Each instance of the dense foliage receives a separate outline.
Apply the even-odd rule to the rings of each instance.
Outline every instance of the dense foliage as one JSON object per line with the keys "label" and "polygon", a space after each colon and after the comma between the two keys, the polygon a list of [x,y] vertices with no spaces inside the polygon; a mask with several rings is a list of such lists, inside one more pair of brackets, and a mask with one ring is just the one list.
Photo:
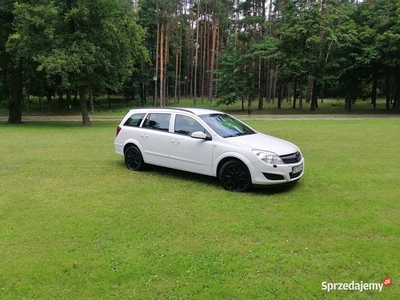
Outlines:
{"label": "dense foliage", "polygon": [[[146,96],[152,96],[154,105],[165,105],[170,101],[178,102],[181,96],[193,98],[194,105],[199,97],[227,104],[242,101],[244,110],[256,100],[258,109],[262,109],[265,102],[277,99],[278,108],[283,98],[293,99],[293,108],[304,109],[303,100],[307,101],[311,110],[318,108],[318,99],[326,97],[340,97],[345,100],[348,112],[357,98],[371,99],[371,106],[375,107],[377,97],[386,97],[386,108],[399,110],[400,50],[400,7],[397,0],[373,0],[363,1],[341,0],[226,0],[179,1],[151,0],[132,1],[128,0],[58,0],[22,1],[4,0],[0,5],[0,45],[1,99],[10,103],[10,122],[17,122],[21,110],[20,99],[28,94],[46,96],[49,104],[53,95],[66,95],[68,105],[70,94],[78,90],[84,101],[86,93],[123,93],[129,98],[139,93],[142,105],[146,103]],[[85,102],[80,101],[84,111]]]}
{"label": "dense foliage", "polygon": [[50,104],[52,95],[56,92],[60,94],[67,93],[72,90],[79,90],[84,125],[91,125],[86,104],[86,94],[89,89],[101,92],[107,89],[120,90],[125,80],[131,75],[136,65],[146,58],[145,51],[142,44],[142,37],[144,33],[141,27],[136,25],[134,11],[130,3],[124,0],[105,0],[101,1],[93,0],[79,1],[81,0],[55,1],[43,0],[39,1],[26,1],[14,3],[12,10],[13,17],[12,26],[6,46],[7,52],[11,54],[13,60],[10,64],[11,68],[21,68],[24,72],[24,86],[27,93],[47,94]]}

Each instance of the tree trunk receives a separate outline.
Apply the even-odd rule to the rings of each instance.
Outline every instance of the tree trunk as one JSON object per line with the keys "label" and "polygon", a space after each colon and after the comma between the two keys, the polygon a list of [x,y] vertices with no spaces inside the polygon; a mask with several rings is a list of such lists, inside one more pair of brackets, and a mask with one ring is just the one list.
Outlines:
{"label": "tree trunk", "polygon": [[398,76],[395,76],[394,81],[395,81],[394,94],[393,100],[392,109],[399,109],[399,104],[398,106],[400,95],[400,86],[396,83],[398,83]]}
{"label": "tree trunk", "polygon": [[318,106],[317,99],[318,95],[317,90],[317,79],[313,79],[312,86],[311,104],[310,110],[313,111],[315,111]]}
{"label": "tree trunk", "polygon": [[349,91],[347,91],[346,94],[346,112],[351,112],[352,100],[352,93]]}
{"label": "tree trunk", "polygon": [[270,70],[271,62],[269,61],[268,60],[266,73],[265,88],[265,92],[266,102],[269,103],[271,98],[270,97],[270,89],[271,91],[270,84],[270,80],[271,74]]}
{"label": "tree trunk", "polygon": [[306,99],[306,103],[310,103],[311,102],[313,87],[313,83],[314,79],[313,78],[309,78],[308,81],[307,90]]}
{"label": "tree trunk", "polygon": [[83,126],[89,127],[90,125],[91,127],[91,122],[89,116],[86,100],[86,96],[87,88],[86,86],[81,86],[80,88],[79,86],[80,103],[82,116]]}
{"label": "tree trunk", "polygon": [[214,68],[216,51],[216,47],[217,21],[217,15],[214,11],[213,15],[212,32],[212,40],[210,64],[209,77],[208,86],[209,84],[208,99],[211,103],[212,102],[213,96],[213,84]]}
{"label": "tree trunk", "polygon": [[272,102],[273,104],[274,98],[274,71],[273,67],[270,67],[269,70],[268,90],[268,103]]}
{"label": "tree trunk", "polygon": [[179,56],[179,60],[178,77],[178,89],[177,102],[178,104],[181,96],[181,85],[182,67],[182,53],[183,43],[183,27],[181,24],[180,31],[180,41]]}
{"label": "tree trunk", "polygon": [[[141,106],[143,106],[145,105],[147,101],[146,100],[146,85],[144,80],[142,80],[140,86],[140,92]],[[145,71],[145,64],[144,60],[142,60],[141,65],[141,72],[144,73]]]}
{"label": "tree trunk", "polygon": [[158,98],[157,95],[157,80],[158,76],[159,60],[159,44],[160,26],[158,22],[157,25],[157,29],[156,48],[156,52],[155,61],[156,63],[154,77],[154,89],[153,106],[156,107],[157,105]]}
{"label": "tree trunk", "polygon": [[[221,26],[218,26],[217,29],[217,44],[216,48],[217,54],[220,52],[220,48],[221,40],[222,39],[218,38],[220,34]],[[214,97],[217,98],[218,98],[218,74],[217,73],[215,79],[214,83],[215,85],[214,92]],[[215,63],[215,67],[218,71],[219,67],[219,57],[220,56],[216,55]]]}
{"label": "tree trunk", "polygon": [[374,110],[376,107],[377,91],[377,80],[375,77],[373,80],[372,92],[371,101],[371,105],[372,103]]}
{"label": "tree trunk", "polygon": [[389,110],[390,104],[391,91],[390,88],[390,76],[388,73],[386,76],[386,110]]}
{"label": "tree trunk", "polygon": [[93,113],[94,111],[94,100],[92,90],[93,89],[89,88],[89,98],[90,112]]}
{"label": "tree trunk", "polygon": [[199,7],[197,7],[196,29],[196,35],[195,52],[195,56],[194,75],[194,89],[193,87],[194,93],[194,105],[196,105],[197,87],[197,81],[198,63],[198,51],[200,46],[199,43]]}
{"label": "tree trunk", "polygon": [[169,52],[169,39],[171,28],[171,24],[167,22],[166,27],[165,37],[164,48],[164,66],[163,71],[164,69],[163,80],[164,80],[163,85],[163,106],[167,105],[168,103],[169,94],[168,83],[168,75],[167,70],[168,72]]}
{"label": "tree trunk", "polygon": [[67,106],[70,111],[72,107],[71,102],[71,92],[69,91],[66,92],[66,96]]}
{"label": "tree trunk", "polygon": [[[273,77],[276,75],[273,75],[272,80],[272,102],[274,105],[274,102],[276,95],[277,80]],[[275,69],[273,69],[273,74],[275,74]]]}
{"label": "tree trunk", "polygon": [[[237,40],[239,29],[238,22],[240,19],[240,15],[239,10],[236,10],[235,16],[234,29],[234,42],[235,46],[237,44]],[[238,0],[236,0],[236,7],[239,7],[240,3],[240,1]]]}
{"label": "tree trunk", "polygon": [[160,68],[160,83],[159,94],[160,106],[163,107],[164,97],[163,92],[164,94],[164,24],[161,24],[160,41],[160,47],[159,45],[160,51],[160,56],[159,54],[160,62],[159,64]]}
{"label": "tree trunk", "polygon": [[291,97],[292,97],[291,93],[292,89],[291,86],[291,82],[287,83],[287,88],[286,99],[288,103],[291,103]]}
{"label": "tree trunk", "polygon": [[193,62],[194,58],[194,44],[193,46],[194,32],[195,16],[193,13],[190,24],[190,27],[187,32],[187,46],[188,52],[186,64],[186,71],[184,91],[184,96],[190,98],[191,100],[193,93],[193,74],[194,66]]}
{"label": "tree trunk", "polygon": [[302,76],[300,79],[300,83],[299,98],[299,109],[301,112],[303,108],[303,104],[304,90],[304,83],[303,85],[304,81]]}
{"label": "tree trunk", "polygon": [[281,106],[283,99],[283,94],[284,90],[283,85],[281,82],[279,85],[278,100],[278,109],[281,109],[282,106]]}
{"label": "tree trunk", "polygon": [[175,80],[174,97],[174,104],[178,103],[177,102],[178,94],[178,86],[179,68],[179,53],[176,53],[175,58]]}
{"label": "tree trunk", "polygon": [[[202,51],[201,58],[202,56],[201,69],[201,85],[200,89],[201,93],[201,100],[203,104],[203,99],[204,95],[207,95],[207,89],[208,91],[206,76],[208,76],[207,74],[208,68],[207,51],[209,48],[208,44],[209,42],[208,37],[209,33],[208,26],[209,21],[205,18],[202,33]],[[205,13],[209,12],[208,11],[208,3],[206,3],[205,6]]]}
{"label": "tree trunk", "polygon": [[296,109],[297,92],[297,76],[294,80],[293,96],[293,104],[292,108],[295,109]]}
{"label": "tree trunk", "polygon": [[258,106],[258,110],[261,111],[263,110],[263,102],[264,84],[264,71],[265,64],[264,66],[264,62],[260,57],[259,62],[259,97]]}
{"label": "tree trunk", "polygon": [[47,92],[46,94],[47,104],[47,113],[50,114],[52,113],[52,94],[51,92]]}
{"label": "tree trunk", "polygon": [[11,97],[9,105],[9,113],[8,124],[18,124],[22,123],[22,100],[23,96],[22,83],[22,66],[17,67],[12,69],[11,74]]}

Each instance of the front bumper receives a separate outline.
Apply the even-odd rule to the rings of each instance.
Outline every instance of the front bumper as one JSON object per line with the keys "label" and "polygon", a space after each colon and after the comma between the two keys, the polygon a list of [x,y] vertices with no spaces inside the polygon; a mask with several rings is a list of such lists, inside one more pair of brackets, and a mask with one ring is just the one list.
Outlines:
{"label": "front bumper", "polygon": [[267,165],[261,161],[255,162],[249,166],[252,178],[252,185],[279,185],[287,183],[294,182],[298,180],[304,175],[305,169],[305,161],[303,157],[299,162],[291,164],[275,165]]}

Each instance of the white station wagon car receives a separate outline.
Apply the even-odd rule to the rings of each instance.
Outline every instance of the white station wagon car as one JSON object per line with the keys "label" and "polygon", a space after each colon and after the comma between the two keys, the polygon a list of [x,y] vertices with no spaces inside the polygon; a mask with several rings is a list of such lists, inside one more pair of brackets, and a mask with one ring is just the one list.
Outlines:
{"label": "white station wagon car", "polygon": [[252,186],[265,186],[285,184],[299,180],[304,175],[304,159],[300,150],[297,146],[287,141],[258,132],[229,114],[214,110],[194,108],[143,108],[130,110],[118,126],[114,143],[116,153],[123,156],[128,169],[136,171],[140,170],[147,164],[155,165],[211,176],[217,177],[225,189],[240,192],[248,190]]}

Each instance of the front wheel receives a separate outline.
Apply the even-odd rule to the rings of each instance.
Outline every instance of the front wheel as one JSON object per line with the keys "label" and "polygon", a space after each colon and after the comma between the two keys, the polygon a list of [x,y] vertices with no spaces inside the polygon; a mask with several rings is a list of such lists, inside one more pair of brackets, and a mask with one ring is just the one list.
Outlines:
{"label": "front wheel", "polygon": [[142,170],[145,164],[142,155],[139,149],[135,146],[129,146],[126,150],[124,154],[125,164],[129,170],[136,171]]}
{"label": "front wheel", "polygon": [[225,189],[236,192],[243,192],[247,190],[251,187],[251,176],[249,171],[246,165],[242,162],[238,160],[230,160],[223,164],[223,165],[219,171],[218,176],[219,180]]}

